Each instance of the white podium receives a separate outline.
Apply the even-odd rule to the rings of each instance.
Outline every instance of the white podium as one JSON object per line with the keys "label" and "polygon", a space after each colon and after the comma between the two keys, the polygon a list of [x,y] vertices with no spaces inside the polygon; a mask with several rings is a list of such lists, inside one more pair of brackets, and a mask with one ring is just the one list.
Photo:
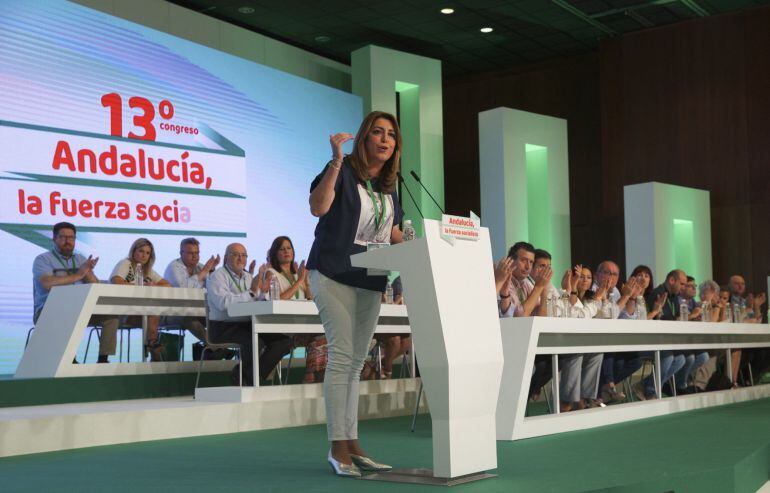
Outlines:
{"label": "white podium", "polygon": [[[495,414],[503,366],[503,356],[496,298],[489,231],[483,227],[478,241],[455,240],[454,246],[440,236],[440,223],[434,220],[424,219],[425,237],[411,241],[351,256],[352,266],[396,270],[400,272],[404,288],[404,296],[415,345],[419,352],[418,363],[423,384],[430,403],[433,443],[433,478],[455,483],[491,476],[478,473],[497,468]],[[427,470],[410,470],[414,476],[426,475]],[[387,480],[400,481],[393,476]]]}

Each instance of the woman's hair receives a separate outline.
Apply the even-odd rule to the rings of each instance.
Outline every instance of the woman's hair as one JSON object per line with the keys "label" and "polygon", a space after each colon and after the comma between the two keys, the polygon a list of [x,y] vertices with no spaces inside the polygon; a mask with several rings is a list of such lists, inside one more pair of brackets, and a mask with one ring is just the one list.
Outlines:
{"label": "woman's hair", "polygon": [[145,267],[147,271],[151,270],[154,264],[155,260],[155,253],[153,244],[149,240],[145,238],[137,238],[132,245],[129,251],[128,258],[133,263],[133,257],[136,250],[144,246],[150,246],[150,255]]}
{"label": "woman's hair", "polygon": [[713,280],[709,279],[701,283],[698,288],[699,293],[699,297],[702,299],[705,292],[709,290],[713,290],[714,294],[718,296],[720,292],[720,288],[718,284]]}
{"label": "woman's hair", "polygon": [[[591,285],[589,285],[588,289],[584,292],[583,297],[580,302],[587,300],[593,300],[595,296],[595,292],[591,289]],[[594,277],[593,272],[590,268],[585,265],[583,265],[582,269],[589,271],[591,275],[592,282],[591,284],[593,283],[593,279]],[[581,282],[579,279],[579,283]],[[582,275],[582,271],[581,274],[579,275]]]}
{"label": "woman's hair", "polygon": [[[281,273],[281,267],[278,258],[278,253],[284,242],[288,241],[294,251],[293,243],[288,236],[280,236],[274,239],[267,253],[267,261],[273,269]],[[294,258],[293,256],[290,265],[291,273],[296,275],[296,269],[294,265]]]}
{"label": "woman's hair", "polygon": [[399,126],[396,118],[392,114],[380,111],[372,111],[362,122],[354,141],[353,151],[348,157],[349,161],[354,173],[360,181],[364,182],[369,179],[368,168],[368,162],[366,152],[366,140],[374,124],[377,119],[386,119],[392,124],[395,134],[395,146],[391,158],[387,160],[378,179],[380,189],[384,192],[390,193],[395,190],[397,181],[397,173],[400,169],[400,157],[402,146],[402,138]]}
{"label": "woman's hair", "polygon": [[643,272],[644,272],[648,275],[650,280],[647,287],[642,295],[646,300],[652,292],[654,288],[653,275],[650,268],[645,265],[637,265],[632,272],[630,277],[634,277]]}

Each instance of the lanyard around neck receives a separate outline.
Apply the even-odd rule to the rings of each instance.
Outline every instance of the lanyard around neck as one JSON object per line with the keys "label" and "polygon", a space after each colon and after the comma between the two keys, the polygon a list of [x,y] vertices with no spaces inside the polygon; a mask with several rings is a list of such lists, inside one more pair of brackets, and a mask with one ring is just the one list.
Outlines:
{"label": "lanyard around neck", "polygon": [[366,180],[367,190],[369,196],[372,202],[374,208],[375,214],[374,218],[375,222],[376,230],[378,232],[383,221],[386,207],[384,197],[381,191],[379,193],[381,207],[378,207],[377,201],[376,201],[372,185],[370,180]]}
{"label": "lanyard around neck", "polygon": [[[64,262],[63,258],[58,255],[55,251],[56,250],[51,250],[51,252],[65,270],[69,270],[68,265]],[[74,253],[73,253],[70,259],[72,264],[72,269],[75,270],[77,269],[75,261]]]}
{"label": "lanyard around neck", "polygon": [[[294,284],[295,280],[285,272],[286,271],[281,270],[281,274],[289,281],[290,285]],[[294,295],[295,299],[299,299],[299,292],[303,289],[299,288],[298,288]]]}
{"label": "lanyard around neck", "polygon": [[675,303],[671,300],[670,295],[669,296],[667,299],[667,303],[671,312],[671,313],[672,316],[676,316],[675,309],[676,311],[676,303]]}
{"label": "lanyard around neck", "polygon": [[229,268],[225,267],[225,269],[237,290],[239,294],[244,292],[246,290],[245,281],[244,279],[244,286],[242,287],[239,280],[237,280]]}

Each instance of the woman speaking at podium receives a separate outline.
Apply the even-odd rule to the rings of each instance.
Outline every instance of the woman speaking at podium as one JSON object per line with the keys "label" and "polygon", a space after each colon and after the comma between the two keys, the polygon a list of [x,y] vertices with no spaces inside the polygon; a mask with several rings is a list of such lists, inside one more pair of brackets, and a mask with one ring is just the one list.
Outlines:
{"label": "woman speaking at podium", "polygon": [[362,471],[384,471],[392,468],[388,465],[377,463],[363,451],[358,441],[357,418],[360,373],[378,320],[382,295],[388,278],[383,275],[368,276],[366,269],[351,267],[350,255],[367,251],[372,244],[401,243],[402,235],[398,226],[403,214],[395,194],[402,141],[396,118],[391,114],[374,111],[364,119],[355,137],[352,154],[345,156],[342,149],[344,143],[354,138],[350,133],[339,133],[330,137],[332,158],[310,186],[310,206],[312,214],[319,218],[307,264],[310,274],[310,282],[328,343],[328,359],[324,389],[328,438],[331,443],[328,460],[336,475],[358,477]]}

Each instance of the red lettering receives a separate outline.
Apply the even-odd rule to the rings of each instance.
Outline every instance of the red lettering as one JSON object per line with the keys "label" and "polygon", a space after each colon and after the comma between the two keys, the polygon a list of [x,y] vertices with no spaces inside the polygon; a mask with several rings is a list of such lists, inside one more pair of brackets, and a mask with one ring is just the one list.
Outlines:
{"label": "red lettering", "polygon": [[59,141],[56,148],[52,165],[53,169],[58,170],[63,165],[67,166],[71,172],[77,171],[76,170],[75,164],[69,144],[65,141]]}

